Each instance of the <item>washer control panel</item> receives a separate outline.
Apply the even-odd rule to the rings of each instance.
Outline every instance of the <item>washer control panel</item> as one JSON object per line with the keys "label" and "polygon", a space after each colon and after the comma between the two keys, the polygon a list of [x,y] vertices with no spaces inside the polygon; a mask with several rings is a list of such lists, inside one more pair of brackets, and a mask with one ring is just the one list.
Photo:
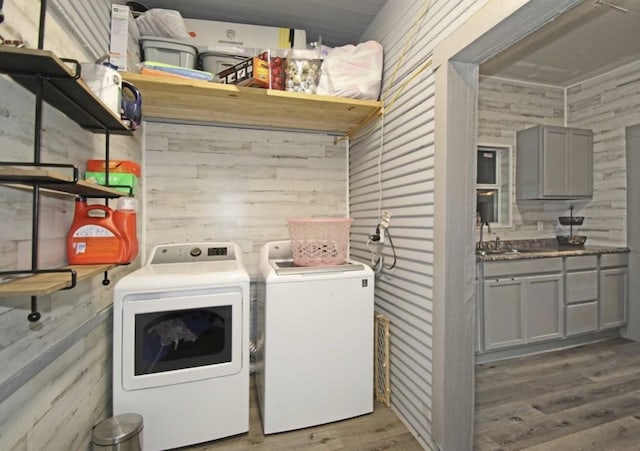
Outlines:
{"label": "washer control panel", "polygon": [[180,243],[178,244],[168,244],[155,246],[150,257],[148,264],[157,264],[176,263],[232,260],[236,260],[236,246],[232,243]]}

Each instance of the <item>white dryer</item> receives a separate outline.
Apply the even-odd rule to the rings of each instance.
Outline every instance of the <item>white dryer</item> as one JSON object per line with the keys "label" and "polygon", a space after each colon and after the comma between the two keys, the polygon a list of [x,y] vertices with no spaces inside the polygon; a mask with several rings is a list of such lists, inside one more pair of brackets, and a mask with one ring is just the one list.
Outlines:
{"label": "white dryer", "polygon": [[257,324],[256,383],[264,433],[269,434],[317,425],[362,415],[373,411],[373,337],[374,315],[374,273],[368,266],[349,260],[344,265],[316,267],[298,267],[294,265],[289,241],[267,243],[262,249],[260,257],[257,308]]}
{"label": "white dryer", "polygon": [[243,266],[239,248],[231,243],[185,243],[155,246],[145,266],[124,277],[114,288],[113,367],[113,415],[131,412],[142,414],[144,450],[151,451],[179,447],[212,440],[248,431],[249,411],[249,277]]}

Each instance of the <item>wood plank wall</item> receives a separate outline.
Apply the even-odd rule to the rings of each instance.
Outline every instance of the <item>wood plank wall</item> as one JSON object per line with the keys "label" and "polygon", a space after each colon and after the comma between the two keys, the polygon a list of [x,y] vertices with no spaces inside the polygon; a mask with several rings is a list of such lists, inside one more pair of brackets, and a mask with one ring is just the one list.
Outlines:
{"label": "wood plank wall", "polygon": [[[497,236],[506,240],[529,238],[553,238],[557,233],[567,233],[557,222],[558,216],[567,214],[569,205],[575,204],[575,215],[585,215],[584,225],[573,231],[588,236],[589,243],[603,243],[613,245],[626,245],[626,196],[625,127],[640,123],[640,62],[635,62],[616,69],[598,77],[565,88],[526,83],[513,80],[482,76],[479,85],[478,140],[479,144],[502,144],[512,146],[515,156],[513,164],[514,175],[517,155],[515,144],[515,131],[539,124],[550,125],[564,125],[592,129],[594,133],[594,198],[588,201],[517,201],[513,201],[513,225],[509,228],[494,228],[489,238]],[[543,231],[537,231],[537,221],[543,221]],[[563,110],[566,98],[567,111]]]}
{"label": "wood plank wall", "polygon": [[[479,82],[478,117],[478,144],[507,145],[513,149],[512,170],[513,175],[512,220],[512,227],[504,228],[493,228],[492,233],[486,236],[488,240],[498,236],[503,240],[539,238],[553,238],[556,234],[558,216],[568,214],[568,206],[571,202],[559,201],[515,201],[515,173],[517,153],[516,144],[516,131],[537,125],[564,125],[564,88],[528,83],[494,77],[481,76]],[[543,231],[537,231],[537,221],[543,221]]]}
{"label": "wood plank wall", "polygon": [[318,216],[347,216],[347,166],[345,141],[335,142],[333,137],[321,134],[272,131],[149,122],[146,129],[145,175],[147,214],[146,227],[148,252],[156,244],[178,242],[209,241],[234,241],[242,250],[246,269],[252,275],[256,274],[260,248],[267,242],[288,239],[287,218]]}
{"label": "wood plank wall", "polygon": [[567,121],[570,126],[589,128],[594,131],[594,198],[585,205],[581,213],[585,216],[583,232],[593,240],[625,245],[627,236],[626,223],[626,176],[638,177],[640,174],[627,174],[625,155],[626,150],[625,137],[625,127],[640,124],[640,60],[600,76],[574,85],[567,89]]}
{"label": "wood plank wall", "polygon": [[[382,199],[381,208],[392,212],[390,229],[398,258],[397,266],[376,276],[376,309],[391,320],[391,396],[393,407],[425,447],[436,447],[431,435],[432,382],[433,242],[434,186],[434,76],[430,68],[410,81],[411,72],[427,60],[434,46],[484,4],[484,0],[432,1],[426,19],[412,33],[414,23],[427,1],[415,0],[387,2],[360,40],[374,39],[382,43],[385,52],[383,90],[390,93],[385,105],[398,93],[397,101],[385,113],[384,128],[379,122],[375,130],[351,143],[349,160],[350,214],[354,221],[351,240],[352,255],[363,261],[370,261],[371,255],[367,247],[367,238],[378,222],[378,162],[380,156]],[[385,262],[390,265],[392,259],[391,249],[387,242],[384,248]],[[384,134],[384,147],[380,155],[380,134]],[[395,80],[390,83],[397,66],[399,68]],[[401,85],[406,82],[408,86],[401,92]]]}
{"label": "wood plank wall", "polygon": [[76,38],[79,45],[90,57],[91,62],[109,53],[110,18],[111,14],[111,3],[123,4],[125,0],[103,0],[87,2],[80,2],[72,0],[51,0],[50,5],[51,11],[55,14],[62,26]]}
{"label": "wood plank wall", "polygon": [[[39,298],[39,308],[43,315],[40,323],[32,324],[26,320],[30,302],[29,296],[0,298],[0,450],[55,450],[88,449],[92,425],[111,414],[111,311],[113,286],[126,273],[136,268],[136,263],[110,272],[111,286],[102,286],[100,277],[82,282],[74,289]],[[6,77],[0,77],[0,134],[2,138],[0,161],[33,161],[34,96]],[[75,164],[83,174],[87,159],[104,159],[105,137],[84,131],[59,112],[45,104],[42,143],[42,162]],[[31,192],[0,186],[0,266],[3,270],[24,269],[30,267],[31,232]],[[39,246],[41,267],[59,267],[66,263],[66,235],[72,221],[74,204],[73,196],[44,195],[41,200],[41,221]],[[37,42],[37,26],[40,2],[29,0],[16,0],[4,3],[5,22],[0,33],[6,38],[18,36],[4,31],[13,30],[33,48]],[[92,58],[54,13],[47,16],[45,47],[62,57],[71,57],[86,61]],[[141,160],[140,132],[134,137],[111,136],[111,158]],[[101,5],[107,9],[110,2],[100,0]]]}

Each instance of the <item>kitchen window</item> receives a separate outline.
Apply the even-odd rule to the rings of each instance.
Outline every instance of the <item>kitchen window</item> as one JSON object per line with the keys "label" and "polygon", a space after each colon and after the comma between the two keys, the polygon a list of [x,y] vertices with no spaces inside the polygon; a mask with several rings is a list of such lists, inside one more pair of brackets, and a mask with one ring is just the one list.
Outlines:
{"label": "kitchen window", "polygon": [[489,222],[492,227],[511,227],[512,181],[512,147],[504,146],[479,145],[477,155],[476,202],[476,214],[483,221]]}

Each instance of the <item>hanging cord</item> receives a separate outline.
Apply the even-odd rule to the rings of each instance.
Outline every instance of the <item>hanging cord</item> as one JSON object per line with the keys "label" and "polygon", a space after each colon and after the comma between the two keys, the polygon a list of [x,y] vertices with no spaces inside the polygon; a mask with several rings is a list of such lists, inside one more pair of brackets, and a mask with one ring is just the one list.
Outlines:
{"label": "hanging cord", "polygon": [[383,234],[386,235],[389,240],[389,243],[391,247],[393,258],[393,262],[389,265],[384,264],[384,256],[381,252],[382,245],[378,243],[373,244],[372,240],[368,240],[367,244],[371,251],[371,265],[374,271],[374,273],[379,274],[383,269],[390,270],[395,268],[397,261],[397,256],[394,244],[390,233],[388,228],[383,228]]}
{"label": "hanging cord", "polygon": [[[392,109],[396,102],[406,89],[408,85],[427,69],[432,63],[431,52],[427,57],[427,59],[423,61],[409,73],[389,100],[391,89],[395,84],[398,75],[411,46],[415,40],[418,30],[422,28],[423,22],[430,8],[431,0],[425,0],[420,12],[416,17],[390,79],[381,97],[382,107],[380,114],[380,123],[379,127],[380,133],[377,161],[378,200],[377,209],[378,224],[374,241],[372,236],[367,241],[367,245],[371,252],[371,265],[375,273],[379,273],[384,269],[390,270],[396,266],[397,258],[395,247],[387,226],[381,227],[382,219],[382,201],[383,197],[382,178],[382,163],[384,151],[385,115]],[[364,122],[353,130],[350,136],[352,140],[358,139],[371,131],[375,124],[373,120]],[[385,234],[389,239],[393,255],[393,264],[385,265],[383,256],[381,252]],[[381,232],[383,240],[379,240]]]}
{"label": "hanging cord", "polygon": [[384,116],[391,111],[392,107],[396,101],[404,91],[409,83],[432,64],[431,53],[430,51],[426,59],[408,74],[407,80],[401,84],[399,89],[395,93],[391,102],[387,102],[391,89],[394,85],[409,49],[417,34],[418,30],[422,28],[423,22],[430,8],[431,0],[426,0],[420,12],[417,16],[413,24],[402,51],[394,69],[394,71],[385,88],[380,98],[383,105],[381,111],[373,114],[360,124],[352,129],[349,133],[350,140],[354,141],[368,134],[372,131],[376,124],[374,120],[378,114],[383,121]]}
{"label": "hanging cord", "polygon": [[382,98],[383,104],[386,99],[390,89],[394,84],[397,76],[403,64],[405,58],[408,53],[410,45],[412,44],[418,31],[421,27],[422,21],[426,16],[427,12],[429,11],[431,0],[426,0],[421,10],[413,24],[408,38],[405,42],[405,45],[391,77],[383,94]]}
{"label": "hanging cord", "polygon": [[392,264],[387,266],[386,264],[384,267],[385,269],[389,270],[393,269],[396,265],[397,259],[395,248],[391,235],[388,228],[384,228],[384,232],[387,236],[389,239],[389,243],[390,243],[393,255],[393,262]]}
{"label": "hanging cord", "polygon": [[[397,99],[409,83],[414,79],[431,64],[431,60],[427,60],[428,64],[423,63],[418,69],[414,71],[408,79],[401,85],[399,90],[395,94],[392,101],[388,105],[388,107],[384,107],[380,119],[380,143],[377,163],[378,181],[378,197],[377,216],[379,221],[381,220],[382,188],[382,160],[384,149],[384,120],[386,111],[390,110]],[[397,63],[393,74],[382,96],[382,101],[385,105],[390,90],[393,85],[408,51],[410,46],[413,42],[428,11],[430,6],[431,0],[426,0],[421,11],[412,26],[410,36],[406,41],[401,55]]]}
{"label": "hanging cord", "polygon": [[381,118],[380,139],[379,149],[377,163],[378,189],[378,194],[377,217],[380,222],[381,214],[381,209],[383,193],[382,186],[382,160],[384,148],[384,114]]}

